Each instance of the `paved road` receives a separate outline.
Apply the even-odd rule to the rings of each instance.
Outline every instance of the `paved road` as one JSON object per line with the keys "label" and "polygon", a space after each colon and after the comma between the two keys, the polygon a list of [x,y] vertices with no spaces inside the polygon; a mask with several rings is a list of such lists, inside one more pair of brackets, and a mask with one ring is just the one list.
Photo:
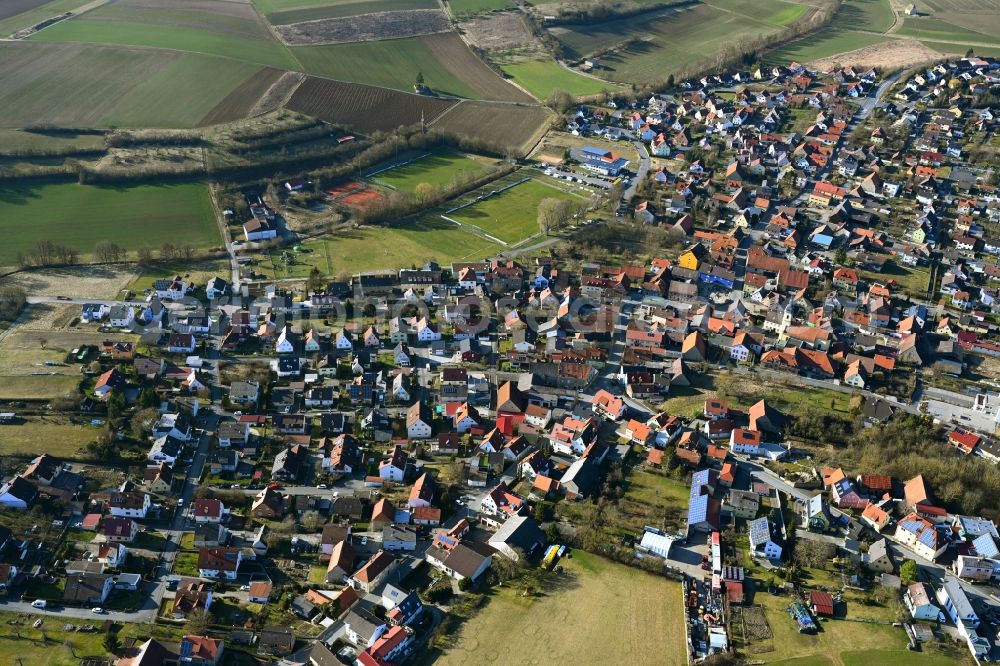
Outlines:
{"label": "paved road", "polygon": [[645,145],[640,141],[631,141],[632,145],[637,151],[640,157],[638,169],[635,176],[626,190],[623,195],[623,202],[628,202],[636,195],[637,189],[640,183],[644,182],[649,169],[649,154]]}

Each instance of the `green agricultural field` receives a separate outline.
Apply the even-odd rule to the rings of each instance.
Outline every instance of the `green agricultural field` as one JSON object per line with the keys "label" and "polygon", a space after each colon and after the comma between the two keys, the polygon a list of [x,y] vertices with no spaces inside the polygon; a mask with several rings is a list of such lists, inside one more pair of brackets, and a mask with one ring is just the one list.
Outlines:
{"label": "green agricultural field", "polygon": [[913,37],[918,39],[959,44],[968,43],[983,43],[1000,45],[1000,33],[990,31],[988,27],[984,27],[982,32],[975,30],[958,26],[943,20],[932,17],[921,17],[915,18],[909,17],[904,20],[903,25],[898,34]]}
{"label": "green agricultural field", "polygon": [[[785,26],[802,17],[809,9],[809,5],[782,0],[717,0],[706,0],[706,4],[777,26]],[[883,2],[888,0],[877,0]]]}
{"label": "green agricultural field", "polygon": [[21,152],[43,155],[47,153],[54,154],[62,154],[72,151],[84,151],[103,150],[105,146],[105,138],[103,133],[85,133],[75,134],[71,132],[59,133],[32,132],[15,129],[0,129],[0,155]]}
{"label": "green agricultural field", "polygon": [[294,47],[292,51],[308,73],[344,81],[363,83],[412,92],[418,74],[422,74],[426,85],[438,94],[457,97],[525,101],[532,99],[503,80],[474,55],[455,33],[447,33],[421,37],[375,42],[365,42],[331,45]]}
{"label": "green agricultural field", "polygon": [[[456,640],[440,654],[434,653],[419,663],[441,666],[490,663],[521,663],[533,656],[545,655],[539,663],[566,663],[581,666],[626,662],[637,665],[678,666],[686,663],[683,627],[684,620],[680,585],[674,582],[579,551],[574,551],[571,557],[560,560],[564,572],[551,575],[538,594],[525,598],[516,586],[498,588],[491,593],[487,605],[461,626]],[[581,612],[581,609],[600,609],[600,612]]]}
{"label": "green agricultural field", "polygon": [[97,187],[72,183],[39,185],[13,184],[0,186],[0,226],[5,232],[6,240],[0,251],[0,265],[13,265],[19,252],[26,250],[42,237],[76,248],[83,256],[88,255],[97,241],[111,238],[131,251],[141,246],[158,247],[162,242],[189,243],[197,248],[220,244],[219,235],[207,187],[201,183],[118,187]]}
{"label": "green agricultural field", "polygon": [[[304,21],[351,16],[374,12],[437,8],[438,4],[433,0],[328,0],[322,4],[296,7],[289,9],[270,12],[266,14],[267,20],[276,25],[284,25]],[[305,5],[302,1],[296,4]]]}
{"label": "green agricultural field", "polygon": [[[164,10],[155,16],[134,12],[122,16],[114,4],[87,13],[79,17],[56,24],[32,36],[31,40],[137,46],[145,46],[226,57],[247,62],[296,70],[298,65],[285,46],[276,41],[263,25],[255,35],[249,23],[240,31],[224,32],[212,19],[212,15],[192,12],[187,23],[171,24],[170,19],[182,21],[184,12],[178,17],[173,10]],[[196,27],[200,16],[205,16],[204,27]]]}
{"label": "green agricultural field", "polygon": [[48,124],[74,127],[141,126],[166,127],[190,127],[195,125],[216,105],[260,69],[257,65],[223,58],[144,49],[25,41],[0,43],[0,109],[0,125],[8,127]]}
{"label": "green agricultural field", "polygon": [[437,187],[450,186],[457,178],[468,179],[478,177],[488,172],[490,168],[484,161],[473,159],[464,155],[452,153],[438,153],[422,157],[408,164],[370,176],[376,183],[393,189],[413,192],[418,185],[425,183]]}
{"label": "green agricultural field", "polygon": [[558,26],[550,30],[551,34],[564,44],[571,55],[579,58],[608,48],[630,39],[629,47],[600,57],[600,69],[594,72],[603,78],[624,83],[663,80],[670,74],[678,72],[712,58],[730,43],[743,37],[752,38],[781,31],[779,26],[704,4],[700,4],[690,8],[662,11],[596,24]]}
{"label": "green agricultural field", "polygon": [[852,27],[856,28],[863,27],[866,31],[881,32],[888,30],[893,25],[893,14],[889,0],[848,0],[841,7],[836,18],[845,27]]}
{"label": "green agricultural field", "polygon": [[453,14],[457,16],[478,14],[484,12],[506,9],[512,6],[511,0],[449,0],[448,4]]}
{"label": "green agricultural field", "polygon": [[765,54],[766,63],[787,65],[790,61],[806,62],[806,63],[877,44],[885,41],[886,37],[874,34],[828,27],[809,37],[791,42]]}
{"label": "green agricultural field", "polygon": [[539,180],[531,179],[490,198],[458,211],[448,214],[449,218],[453,219],[464,225],[473,226],[496,238],[508,243],[515,243],[540,233],[537,221],[538,204],[546,198],[570,199],[583,203],[584,199]]}
{"label": "green agricultural field", "polygon": [[582,75],[567,69],[552,60],[530,60],[504,65],[503,69],[519,84],[540,100],[545,100],[556,90],[561,90],[576,96],[596,95],[606,90],[616,90],[617,85]]}
{"label": "green agricultural field", "polygon": [[960,44],[929,41],[921,40],[921,43],[930,48],[943,54],[955,54],[962,55],[970,48],[972,48],[974,52],[977,56],[989,56],[1000,57],[1000,46],[994,47],[985,47],[979,46],[975,47],[970,47]]}
{"label": "green agricultural field", "polygon": [[4,11],[0,11],[5,17],[0,23],[0,37],[8,37],[14,33],[32,26],[47,19],[76,9],[88,3],[88,0],[53,0],[49,2],[35,3],[34,7],[18,13],[10,14]]}

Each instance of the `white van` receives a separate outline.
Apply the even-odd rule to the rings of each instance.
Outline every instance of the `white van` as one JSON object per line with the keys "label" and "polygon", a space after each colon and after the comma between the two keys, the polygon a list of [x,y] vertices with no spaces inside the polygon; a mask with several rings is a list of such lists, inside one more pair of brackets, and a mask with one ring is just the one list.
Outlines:
{"label": "white van", "polygon": [[47,601],[42,599],[35,599],[31,604],[32,608],[45,609],[47,605]]}

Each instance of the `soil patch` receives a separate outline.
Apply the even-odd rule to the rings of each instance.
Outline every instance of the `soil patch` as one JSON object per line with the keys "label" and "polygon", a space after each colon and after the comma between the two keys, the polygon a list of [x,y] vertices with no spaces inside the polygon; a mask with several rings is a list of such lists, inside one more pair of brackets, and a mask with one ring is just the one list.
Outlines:
{"label": "soil patch", "polygon": [[296,46],[345,43],[405,38],[446,32],[450,31],[450,22],[445,13],[438,9],[386,11],[341,18],[321,19],[274,27],[284,44]]}
{"label": "soil patch", "polygon": [[891,69],[902,68],[927,61],[941,58],[942,54],[915,40],[895,40],[858,49],[815,61],[811,64],[821,71],[836,65],[845,66],[851,65],[863,68],[876,67]]}
{"label": "soil patch", "polygon": [[515,13],[502,13],[489,15],[461,22],[461,27],[469,41],[485,51],[505,51],[537,45],[537,42],[520,15]]}

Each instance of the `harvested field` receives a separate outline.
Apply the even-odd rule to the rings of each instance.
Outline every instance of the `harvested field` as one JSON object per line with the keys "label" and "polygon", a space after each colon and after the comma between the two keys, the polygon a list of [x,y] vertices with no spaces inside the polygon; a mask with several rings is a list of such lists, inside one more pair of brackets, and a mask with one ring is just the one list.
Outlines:
{"label": "harvested field", "polygon": [[421,112],[428,123],[453,105],[453,101],[411,94],[385,88],[326,80],[310,76],[293,94],[287,106],[294,111],[319,118],[327,122],[348,127],[361,132],[372,132],[378,130],[391,130],[401,126],[408,126],[421,122]]}
{"label": "harvested field", "polygon": [[386,87],[411,92],[418,73],[423,75],[426,86],[437,94],[465,98],[533,102],[532,98],[505,81],[495,72],[484,64],[454,32],[380,42],[360,42],[333,45],[292,47],[293,52],[302,64],[306,72],[334,79]]}
{"label": "harvested field", "polygon": [[465,33],[466,37],[474,44],[485,51],[502,51],[538,45],[537,41],[528,28],[523,17],[518,13],[499,13],[486,15],[461,22],[461,28]]}
{"label": "harvested field", "polygon": [[244,118],[248,116],[250,112],[285,72],[275,68],[265,67],[250,77],[221,101],[199,121],[198,126],[205,126],[223,123]]}
{"label": "harvested field", "polygon": [[0,4],[0,20],[6,19],[28,11],[45,4],[49,0],[7,0]]}
{"label": "harvested field", "polygon": [[29,294],[40,296],[69,296],[73,298],[114,299],[137,276],[137,270],[131,267],[125,268],[106,266],[85,266],[87,267],[55,268],[41,269],[21,272],[3,278],[3,283],[21,286]]}
{"label": "harvested field", "polygon": [[541,137],[550,125],[553,115],[549,110],[541,106],[506,105],[464,101],[439,117],[432,126],[463,136],[476,137],[500,147],[510,147],[522,153],[528,151]]}
{"label": "harvested field", "polygon": [[260,68],[252,64],[195,54],[170,53],[156,50],[23,41],[0,43],[0,109],[0,124],[11,128],[44,123],[66,126],[100,127],[114,125],[125,127],[151,126],[169,128],[194,126],[214,107]]}
{"label": "harvested field", "polygon": [[433,0],[324,0],[322,4],[310,5],[300,1],[296,2],[297,7],[279,11],[267,12],[266,19],[274,25],[284,25],[325,18],[335,18],[370,13],[374,11],[388,11],[437,8],[438,4]]}
{"label": "harvested field", "polygon": [[384,40],[413,37],[450,31],[450,21],[443,11],[436,9],[423,9],[419,10],[389,11],[364,14],[350,17],[313,20],[289,25],[276,26],[275,29],[284,43],[299,46],[306,45],[331,44]]}
{"label": "harvested field", "polygon": [[299,72],[284,72],[280,78],[268,89],[249,112],[248,116],[253,117],[274,111],[283,106],[298,87],[305,79],[305,75]]}
{"label": "harvested field", "polygon": [[863,68],[874,67],[884,67],[890,69],[907,67],[930,60],[940,58],[941,54],[918,41],[912,40],[894,40],[891,41],[839,54],[833,57],[816,60],[810,64],[821,70],[837,65],[845,66],[852,65]]}

